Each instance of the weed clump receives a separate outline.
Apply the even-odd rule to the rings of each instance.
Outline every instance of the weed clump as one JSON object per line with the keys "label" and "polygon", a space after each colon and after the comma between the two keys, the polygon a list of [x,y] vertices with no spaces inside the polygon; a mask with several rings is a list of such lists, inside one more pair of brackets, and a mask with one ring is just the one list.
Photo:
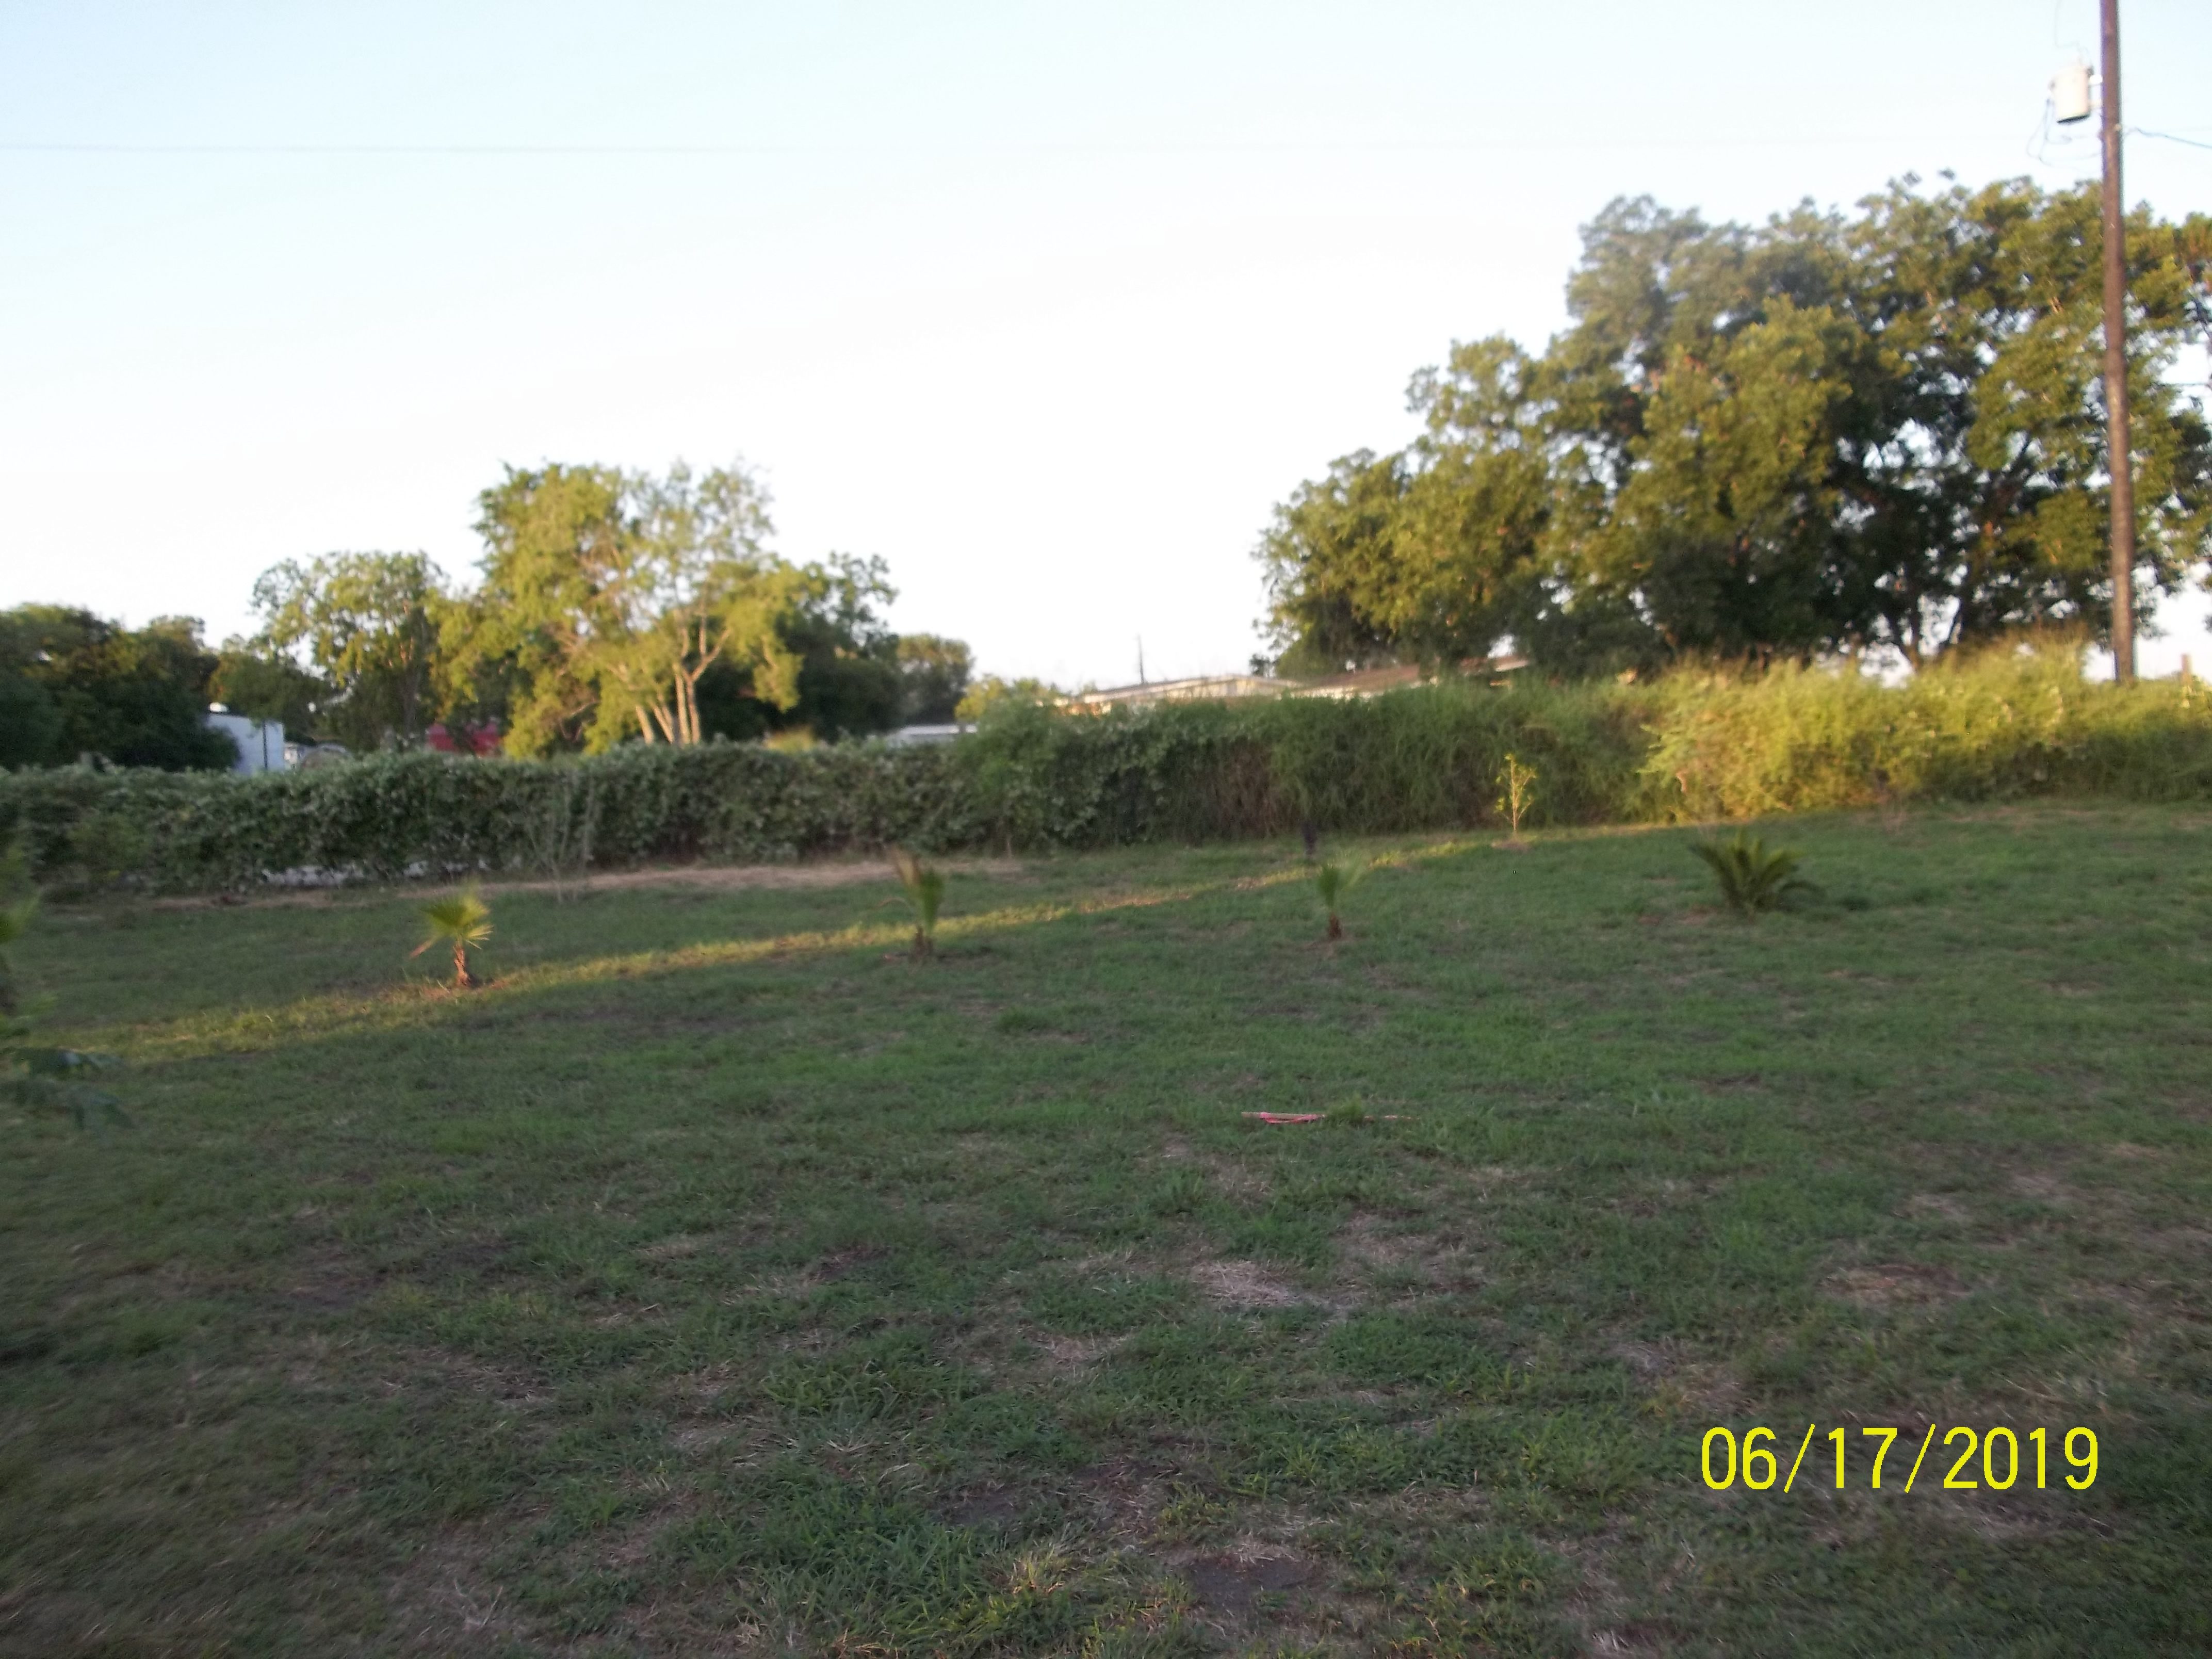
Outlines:
{"label": "weed clump", "polygon": [[1517,846],[1521,842],[1521,823],[1533,800],[1533,787],[1539,775],[1532,769],[1523,765],[1516,753],[1508,751],[1498,781],[1504,791],[1497,804],[1498,811],[1508,818],[1510,842]]}

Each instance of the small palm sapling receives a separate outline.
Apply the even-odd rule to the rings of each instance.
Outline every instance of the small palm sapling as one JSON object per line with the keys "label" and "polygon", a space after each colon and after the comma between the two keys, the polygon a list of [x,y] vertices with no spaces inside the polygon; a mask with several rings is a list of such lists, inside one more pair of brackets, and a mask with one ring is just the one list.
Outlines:
{"label": "small palm sapling", "polygon": [[1344,937],[1339,908],[1344,896],[1364,873],[1363,868],[1349,868],[1331,861],[1322,863],[1316,873],[1316,888],[1324,907],[1327,916],[1327,939],[1338,941]]}
{"label": "small palm sapling", "polygon": [[913,854],[902,849],[893,849],[890,859],[915,922],[913,954],[917,960],[934,956],[934,933],[945,884],[945,873],[925,865]]}
{"label": "small palm sapling", "polygon": [[1766,850],[1762,839],[1741,830],[1729,842],[1711,841],[1694,843],[1692,850],[1714,871],[1724,902],[1748,920],[1763,912],[1784,906],[1797,896],[1814,891],[1814,884],[1796,875],[1801,855],[1792,849]]}
{"label": "small palm sapling", "polygon": [[472,886],[461,893],[423,907],[422,913],[429,931],[410,956],[419,956],[436,945],[449,944],[453,952],[455,988],[469,988],[478,982],[470,969],[467,952],[472,948],[480,948],[493,932],[489,910]]}

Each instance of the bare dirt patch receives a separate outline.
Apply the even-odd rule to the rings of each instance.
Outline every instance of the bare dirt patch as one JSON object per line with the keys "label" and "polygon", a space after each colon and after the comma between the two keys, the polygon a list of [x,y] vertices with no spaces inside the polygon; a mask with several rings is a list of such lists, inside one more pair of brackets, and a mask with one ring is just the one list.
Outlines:
{"label": "bare dirt patch", "polygon": [[1264,1547],[1249,1553],[1237,1551],[1197,1558],[1182,1564],[1182,1569],[1200,1606],[1209,1611],[1236,1619],[1249,1612],[1257,1598],[1264,1595],[1282,1595],[1304,1587],[1315,1575],[1311,1565],[1278,1547]]}
{"label": "bare dirt patch", "polygon": [[1674,1343],[1624,1340],[1614,1344],[1609,1352],[1629,1367],[1639,1380],[1648,1384],[1673,1375],[1681,1363],[1677,1344]]}
{"label": "bare dirt patch", "polygon": [[860,1244],[830,1252],[805,1271],[802,1276],[802,1282],[809,1286],[836,1282],[856,1270],[886,1256],[890,1253],[885,1247],[875,1244]]}
{"label": "bare dirt patch", "polygon": [[[487,883],[488,889],[507,891],[581,890],[594,891],[668,887],[729,890],[813,889],[888,883],[891,878],[884,862],[870,858],[806,863],[722,866],[695,865],[596,872],[570,879],[531,878]],[[1025,867],[1018,860],[1000,858],[945,860],[939,866],[949,875],[1004,878],[1021,876]]]}
{"label": "bare dirt patch", "polygon": [[[653,888],[686,889],[714,891],[804,890],[888,883],[892,879],[883,862],[869,858],[769,865],[687,865],[593,872],[568,878],[495,878],[481,884],[486,893],[619,891]],[[390,891],[389,888],[366,884],[275,889],[249,892],[158,897],[149,902],[155,909],[187,909],[221,907],[319,907]],[[1026,868],[1020,861],[1002,857],[944,860],[939,866],[950,875],[1008,879],[1022,877]],[[442,878],[409,884],[409,890],[452,885]]]}
{"label": "bare dirt patch", "polygon": [[233,908],[249,905],[258,908],[319,908],[331,905],[343,890],[333,887],[313,888],[277,888],[247,895],[227,891],[213,895],[156,896],[147,901],[148,908],[157,911]]}
{"label": "bare dirt patch", "polygon": [[1128,1458],[1115,1458],[1076,1472],[1066,1494],[1073,1504],[1084,1510],[1103,1534],[1133,1547],[1141,1547],[1152,1536],[1153,1518],[1166,1500],[1160,1471]]}
{"label": "bare dirt patch", "polygon": [[2042,1173],[2021,1173],[2012,1176],[2011,1185],[2021,1194],[2056,1207],[2072,1208],[2076,1194],[2070,1185],[2061,1178]]}
{"label": "bare dirt patch", "polygon": [[1412,1283],[1431,1289],[1463,1290],[1480,1284],[1483,1277],[1475,1248],[1454,1230],[1417,1227],[1391,1228],[1374,1214],[1356,1215],[1338,1237],[1347,1261],[1373,1278],[1403,1287]]}
{"label": "bare dirt patch", "polygon": [[1117,1345],[1116,1340],[1095,1338],[1087,1339],[1047,1332],[1036,1332],[1029,1339],[1047,1357],[1054,1370],[1070,1372],[1083,1370]]}
{"label": "bare dirt patch", "polygon": [[965,1492],[939,1507],[937,1516],[946,1525],[963,1527],[987,1526],[1009,1522],[1018,1518],[1025,1506],[1019,1493],[1003,1486],[991,1486]]}

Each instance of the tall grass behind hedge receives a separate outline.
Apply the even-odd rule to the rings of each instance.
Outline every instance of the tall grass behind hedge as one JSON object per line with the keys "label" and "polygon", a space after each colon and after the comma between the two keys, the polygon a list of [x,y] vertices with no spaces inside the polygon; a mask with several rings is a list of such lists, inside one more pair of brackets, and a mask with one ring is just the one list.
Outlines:
{"label": "tall grass behind hedge", "polygon": [[1616,819],[1633,792],[1647,744],[1635,697],[1611,684],[1555,688],[1534,682],[1499,691],[1477,682],[1455,681],[1355,702],[1290,699],[1256,713],[1288,823],[1307,818],[1325,829],[1358,833],[1498,823],[1505,756],[1513,753],[1538,775],[1529,823],[1582,824]]}
{"label": "tall grass behind hedge", "polygon": [[1644,685],[1447,683],[1357,702],[1320,700],[1172,706],[1097,717],[1004,707],[970,739],[931,750],[842,744],[791,753],[721,743],[684,750],[635,744],[583,761],[523,763],[417,754],[377,757],[315,771],[250,777],[70,769],[0,775],[0,836],[22,832],[37,871],[198,890],[257,884],[270,872],[313,868],[381,878],[459,870],[550,873],[660,860],[771,860],[899,844],[919,849],[1087,848],[1164,839],[1206,840],[1285,834],[1305,820],[1339,835],[1497,825],[1507,753],[1536,773],[1530,825],[1709,820],[1894,802],[2107,795],[2142,800],[2212,799],[2212,703],[2200,686],[2090,684],[2063,650],[1993,654],[1929,670],[1893,688],[1842,670],[1782,668],[1757,677],[1686,672]]}
{"label": "tall grass behind hedge", "polygon": [[1224,839],[1285,833],[1307,820],[1333,833],[1378,833],[1495,823],[1504,755],[1512,750],[1539,773],[1532,823],[1583,824],[1616,818],[1638,790],[1639,766],[1649,749],[1634,700],[1618,687],[1525,685],[1504,693],[1478,684],[1449,682],[1357,702],[1302,698],[1245,704],[1192,703],[1091,716],[1012,708],[988,722],[963,753],[990,839],[1006,845],[1092,847],[1160,839]]}
{"label": "tall grass behind hedge", "polygon": [[1094,717],[1009,708],[967,745],[963,757],[990,838],[1008,845],[1096,846],[1164,838],[1211,839],[1285,833],[1304,820],[1340,834],[1497,826],[1507,753],[1536,772],[1531,825],[1711,820],[1919,800],[1989,800],[2062,793],[2162,800],[2212,798],[2212,706],[2203,688],[2154,681],[2124,688],[2084,680],[2077,648],[2061,640],[2031,649],[2000,649],[1932,667],[1894,686],[1842,667],[1780,667],[1763,673],[1684,672],[1644,684],[1446,682],[1352,702],[1297,697],[1264,703],[1180,705]]}
{"label": "tall grass behind hedge", "polygon": [[1893,687],[1840,670],[1779,668],[1757,678],[1680,675],[1653,684],[1643,697],[1650,744],[1637,799],[1624,805],[1626,818],[1699,821],[1915,800],[1977,801],[2058,794],[2171,801],[2212,797],[2212,705],[2203,689],[2161,680],[2124,687],[2084,680],[2073,652],[2057,649],[1991,652],[1928,669]]}

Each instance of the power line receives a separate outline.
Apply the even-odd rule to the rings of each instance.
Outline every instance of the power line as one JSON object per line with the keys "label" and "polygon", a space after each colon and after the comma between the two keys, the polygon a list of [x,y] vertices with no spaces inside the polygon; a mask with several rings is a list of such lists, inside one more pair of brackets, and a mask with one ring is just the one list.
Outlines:
{"label": "power line", "polygon": [[2147,137],[2179,143],[2191,147],[2212,150],[2212,143],[2158,131],[2130,126],[2126,131],[2131,136]]}
{"label": "power line", "polygon": [[[867,155],[891,150],[892,145],[769,144],[291,143],[150,143],[0,141],[0,155],[228,156],[743,157],[808,155]],[[1952,134],[1901,135],[1891,133],[1794,138],[1771,137],[1653,140],[1644,137],[1571,141],[1512,139],[1157,143],[1084,143],[943,146],[939,152],[1036,154],[1205,154],[1476,152],[1531,150],[1571,151],[1852,148],[1891,141],[1942,143],[1968,141],[1980,135],[1964,131]],[[898,155],[925,153],[929,147],[900,147]]]}
{"label": "power line", "polygon": [[782,145],[578,145],[537,144],[130,143],[32,142],[0,143],[0,153],[137,155],[738,155],[798,153],[806,147]]}

